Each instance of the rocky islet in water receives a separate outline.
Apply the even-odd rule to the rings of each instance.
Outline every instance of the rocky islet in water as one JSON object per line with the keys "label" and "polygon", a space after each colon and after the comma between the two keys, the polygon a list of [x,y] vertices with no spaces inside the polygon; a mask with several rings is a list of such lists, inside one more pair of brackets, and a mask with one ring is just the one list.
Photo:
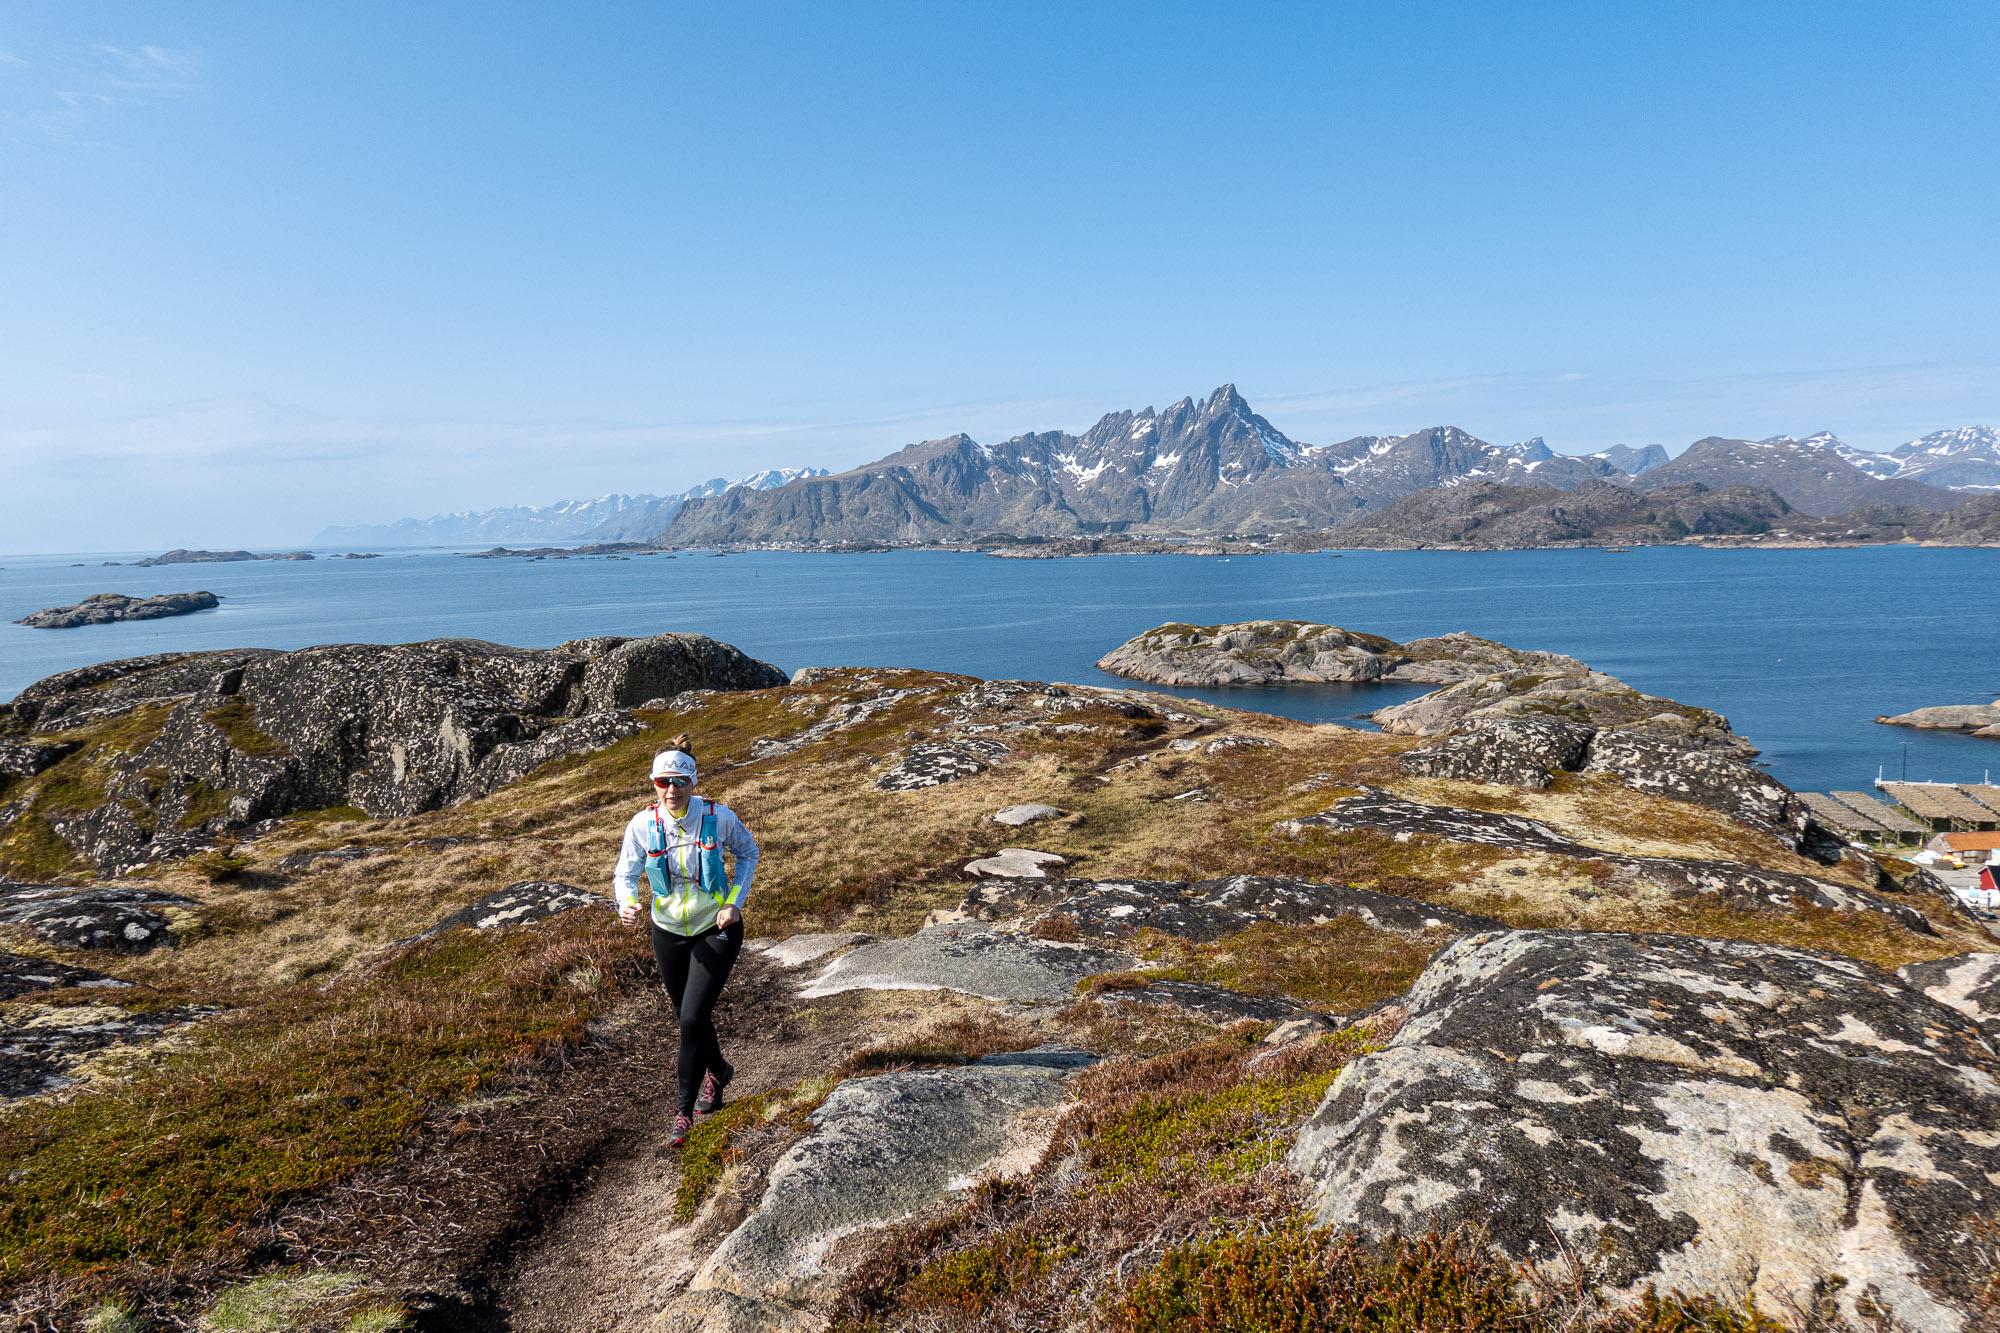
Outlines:
{"label": "rocky islet in water", "polygon": [[[18,1130],[0,1149],[25,1223],[0,1254],[0,1293],[23,1309],[35,1279],[90,1264],[135,1303],[209,1298],[234,1281],[276,1283],[307,1253],[356,1274],[332,1300],[479,1311],[517,1326],[818,1327],[840,1317],[919,1327],[944,1310],[991,1325],[1063,1327],[1172,1283],[1187,1235],[1230,1236],[1239,1263],[1328,1225],[1289,1269],[1306,1284],[1341,1244],[1391,1249],[1430,1225],[1493,1222],[1461,1272],[1598,1255],[1583,1298],[1609,1317],[1639,1284],[1732,1310],[1825,1299],[1836,1317],[1973,1328],[1987,1275],[1967,1244],[2000,1152],[1969,1127],[1996,1123],[1990,939],[1922,880],[1859,858],[1816,860],[1813,840],[1677,785],[1591,766],[1604,736],[1658,723],[1665,764],[1743,752],[1724,720],[1476,639],[1432,652],[1344,631],[1302,669],[1435,673],[1405,733],[1312,726],[1152,694],[871,668],[778,673],[709,640],[589,640],[541,652],[459,642],[136,659],[37,684],[5,717],[6,743],[37,755],[1,781],[0,871],[16,879],[67,827],[151,824],[146,879],[107,875],[75,844],[55,873],[8,888],[0,946],[40,953],[0,1012],[9,1033],[78,1032],[5,1087]],[[703,789],[745,810],[767,851],[751,906],[754,942],[731,988],[758,1016],[729,1027],[737,1109],[702,1122],[670,1188],[658,1186],[659,1010],[636,937],[592,905],[648,753],[684,728],[703,758]],[[960,867],[1011,842],[1031,800],[1035,849],[1066,860],[1052,878],[966,880]],[[148,1265],[183,1252],[192,1225],[221,1264],[196,1292],[154,1285]],[[176,831],[204,809],[239,843],[182,858]],[[954,1285],[968,1261],[1033,1245],[1006,1283]],[[150,1212],[162,1186],[127,1160],[154,1151],[187,1220],[169,1230]],[[181,1063],[148,1075],[101,1053],[178,1042]],[[606,1242],[663,1258],[657,1285],[602,1262]],[[48,1202],[90,1171],[105,1205],[83,1216]],[[128,1002],[116,981],[173,978],[173,1006]],[[1426,749],[1469,743],[1473,777],[1436,775]],[[66,1156],[59,1146],[122,1126],[123,1154]],[[191,1157],[157,1145],[194,1131],[233,1150]],[[1516,1293],[1513,1323],[1553,1328],[1557,1314]],[[119,1235],[129,1262],[84,1257],[99,1233]],[[1737,1182],[1691,1202],[1688,1181]]]}
{"label": "rocky islet in water", "polygon": [[202,590],[154,595],[142,598],[119,593],[97,593],[72,606],[46,608],[14,622],[32,628],[73,628],[81,626],[161,619],[216,608],[221,600],[217,594]]}

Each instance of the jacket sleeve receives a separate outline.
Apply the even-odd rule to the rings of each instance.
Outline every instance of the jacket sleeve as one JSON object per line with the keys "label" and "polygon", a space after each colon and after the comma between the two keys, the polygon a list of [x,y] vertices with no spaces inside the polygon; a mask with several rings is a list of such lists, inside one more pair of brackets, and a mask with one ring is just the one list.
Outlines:
{"label": "jacket sleeve", "polygon": [[747,899],[760,858],[758,845],[739,817],[725,805],[721,810],[719,837],[725,849],[733,856],[732,888],[725,905],[742,906]]}
{"label": "jacket sleeve", "polygon": [[619,907],[643,905],[639,889],[643,876],[645,860],[645,848],[640,821],[636,818],[628,822],[613,873],[613,892]]}

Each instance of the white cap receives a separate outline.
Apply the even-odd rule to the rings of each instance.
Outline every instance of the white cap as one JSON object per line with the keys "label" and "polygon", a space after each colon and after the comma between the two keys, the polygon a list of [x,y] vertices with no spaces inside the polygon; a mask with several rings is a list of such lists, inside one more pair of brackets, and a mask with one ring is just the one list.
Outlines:
{"label": "white cap", "polygon": [[653,758],[650,777],[654,779],[671,776],[685,777],[691,782],[697,777],[697,768],[693,756],[683,751],[670,749],[659,752]]}

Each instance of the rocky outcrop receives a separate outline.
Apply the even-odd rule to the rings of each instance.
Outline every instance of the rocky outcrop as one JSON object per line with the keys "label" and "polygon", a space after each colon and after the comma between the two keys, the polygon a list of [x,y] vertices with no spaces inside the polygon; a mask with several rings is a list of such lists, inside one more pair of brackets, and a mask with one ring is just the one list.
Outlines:
{"label": "rocky outcrop", "polygon": [[1024,803],[1007,806],[992,815],[993,821],[1010,827],[1020,827],[1047,820],[1061,817],[1063,812],[1055,807],[1039,803]]}
{"label": "rocky outcrop", "polygon": [[545,919],[578,908],[595,906],[607,909],[611,901],[603,895],[557,881],[530,880],[509,885],[443,918],[417,938],[429,938],[456,927],[484,930],[492,930]]}
{"label": "rocky outcrop", "polygon": [[70,949],[106,949],[134,955],[176,943],[165,908],[193,908],[191,900],[160,891],[109,886],[78,887],[0,882],[0,924],[24,927],[48,943]]}
{"label": "rocky outcrop", "polygon": [[983,883],[971,889],[962,910],[986,920],[1015,922],[1031,933],[1046,931],[1059,918],[1074,935],[1116,942],[1146,928],[1191,941],[1210,941],[1266,921],[1299,926],[1351,915],[1376,928],[1414,933],[1441,927],[1459,931],[1488,930],[1498,925],[1490,919],[1432,904],[1361,889],[1282,877],[1249,875],[1201,881],[1075,880]]}
{"label": "rocky outcrop", "polygon": [[71,606],[44,609],[14,622],[32,628],[69,628],[126,621],[143,621],[188,614],[217,607],[220,599],[209,591],[191,591],[138,598],[118,593],[94,594]]}
{"label": "rocky outcrop", "polygon": [[1803,904],[1843,911],[1871,911],[1887,915],[1920,934],[1934,934],[1928,920],[1913,906],[1827,880],[1729,862],[1618,853],[1582,844],[1526,817],[1427,804],[1401,799],[1379,789],[1365,788],[1359,795],[1342,799],[1319,815],[1279,823],[1278,831],[1296,835],[1313,829],[1330,832],[1375,831],[1400,839],[1416,835],[1603,864],[1613,869],[1612,886],[1622,880],[1647,884],[1679,896],[1714,894],[1749,907],[1790,908]]}
{"label": "rocky outcrop", "polygon": [[1155,684],[1203,687],[1300,683],[1406,681],[1442,684],[1496,671],[1582,671],[1582,664],[1556,654],[1517,650],[1463,632],[1399,643],[1376,635],[1303,621],[1262,620],[1212,626],[1164,624],[1129,640],[1095,663],[1103,671]]}
{"label": "rocky outcrop", "polygon": [[882,791],[903,792],[926,789],[962,779],[983,771],[1008,753],[1008,746],[997,741],[975,738],[919,743],[903,753],[874,785]]}
{"label": "rocky outcrop", "polygon": [[141,1047],[211,1011],[189,1006],[135,1013],[106,1003],[67,1006],[11,1008],[0,1016],[0,1102],[40,1095],[78,1083],[82,1065],[115,1049]]}
{"label": "rocky outcrop", "polygon": [[245,550],[218,551],[177,548],[157,556],[145,558],[134,562],[135,567],[151,567],[195,563],[229,563],[253,561],[311,561],[316,558],[311,552],[301,551],[266,553],[255,553]]}
{"label": "rocky outcrop", "polygon": [[1120,976],[1122,984],[1095,990],[1089,998],[1107,1008],[1171,1009],[1222,1025],[1243,1021],[1276,1022],[1290,1019],[1304,1012],[1301,1005],[1283,998],[1249,994],[1210,984],[1169,979],[1153,980],[1138,972]]}
{"label": "rocky outcrop", "polygon": [[1464,730],[1447,735],[1432,744],[1398,756],[1399,767],[1414,775],[1541,788],[1547,786],[1555,772],[1581,769],[1589,751],[1593,730],[1578,723],[1546,718],[1496,717],[1475,721]]}
{"label": "rocky outcrop", "polygon": [[1408,1019],[1385,1047],[1348,1067],[1298,1136],[1291,1157],[1322,1223],[1376,1235],[1475,1225],[1506,1255],[1560,1275],[1579,1256],[1604,1294],[1633,1300],[1646,1286],[1781,1312],[1829,1301],[1856,1327],[1964,1330],[1989,1271],[1982,1247],[1969,1243],[2000,1199],[2000,1051],[1969,1017],[1860,962],[1776,947],[1667,936],[1528,931],[1471,935],[1436,957],[1407,996]]}
{"label": "rocky outcrop", "polygon": [[555,758],[601,749],[644,728],[631,710],[641,703],[692,689],[746,689],[784,684],[779,670],[701,635],[666,634],[643,639],[596,637],[538,650],[451,639],[401,645],[335,645],[288,652],[245,650],[128,659],[67,672],[27,687],[13,703],[10,725],[19,741],[42,742],[52,733],[75,740],[135,726],[133,718],[151,718],[149,727],[117,755],[76,755],[52,768],[48,780],[85,761],[104,800],[47,818],[57,836],[104,872],[116,872],[291,812],[351,804],[375,816],[410,815],[485,795]]}
{"label": "rocky outcrop", "polygon": [[0,950],[0,1000],[7,1000],[46,990],[70,987],[101,989],[127,989],[131,984],[92,970]]}
{"label": "rocky outcrop", "polygon": [[1875,721],[1882,724],[1924,729],[1952,730],[1982,737],[2000,739],[2000,701],[1991,704],[1975,705],[1947,705],[1924,707],[1900,715],[1876,717]]}
{"label": "rocky outcrop", "polygon": [[872,940],[846,952],[799,990],[804,998],[816,998],[851,990],[950,990],[991,1000],[1024,1003],[1060,1003],[1074,998],[1076,984],[1091,974],[1130,967],[1133,957],[1096,947],[1056,942],[1000,931],[980,922],[962,921],[929,926],[909,938]]}
{"label": "rocky outcrop", "polygon": [[[670,1328],[823,1327],[824,1318],[802,1318],[836,1286],[831,1280],[860,1257],[871,1231],[911,1216],[927,1206],[985,1180],[1032,1168],[1050,1135],[1068,1077],[1091,1062],[1089,1055],[1064,1049],[992,1056],[961,1067],[893,1073],[842,1083],[811,1116],[812,1129],[773,1166],[757,1206],[715,1249],[663,1326]],[[723,1322],[718,1293],[743,1303]]]}
{"label": "rocky outcrop", "polygon": [[1959,1011],[1981,1025],[1996,1043],[2000,1043],[2000,952],[1978,952],[1904,966],[1897,975],[1933,999]]}

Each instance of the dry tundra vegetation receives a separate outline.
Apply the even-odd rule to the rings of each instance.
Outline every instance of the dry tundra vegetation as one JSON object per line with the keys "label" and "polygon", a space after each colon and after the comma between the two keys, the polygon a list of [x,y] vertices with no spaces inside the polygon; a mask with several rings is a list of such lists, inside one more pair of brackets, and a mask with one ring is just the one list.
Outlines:
{"label": "dry tundra vegetation", "polygon": [[[133,983],[121,1006],[212,1010],[156,1047],[101,1055],[78,1085],[0,1113],[0,1287],[24,1327],[384,1328],[451,1325],[410,1293],[419,1284],[486,1275],[595,1152],[621,1108],[616,1089],[661,1061],[649,956],[609,911],[574,911],[527,928],[410,938],[483,894],[527,878],[604,888],[622,821],[645,800],[644,759],[676,731],[692,732],[710,793],[740,810],[764,846],[752,935],[834,929],[904,934],[961,902],[966,860],[1023,839],[1069,858],[1075,876],[1188,879],[1260,872],[1351,884],[1529,925],[1680,932],[1831,950],[1887,967],[1981,947],[1983,938],[1936,906],[1929,937],[1873,913],[1761,909],[1615,887],[1593,863],[1379,833],[1290,837],[1273,829],[1368,784],[1427,802],[1531,814],[1584,844],[1618,851],[1712,858],[1842,878],[1718,812],[1570,774],[1544,792],[1405,777],[1392,761],[1414,740],[1171,701],[1134,716],[1113,697],[1003,735],[1012,753],[986,772],[926,791],[880,792],[872,779],[915,738],[951,733],[968,678],[859,669],[774,689],[680,697],[639,735],[456,808],[390,821],[339,808],[291,818],[267,837],[139,872],[146,886],[182,894],[178,947],[95,965]],[[1039,1168],[895,1228],[840,1294],[840,1327],[1436,1330],[1496,1327],[1748,1330],[1817,1316],[1654,1301],[1635,1311],[1597,1308],[1583,1256],[1569,1285],[1507,1271],[1467,1236],[1428,1236],[1378,1248],[1313,1230],[1283,1165],[1284,1147],[1344,1064],[1380,1038],[1368,1020],[1320,1041],[1266,1051],[1264,1029],[1091,1004],[1088,991],[1188,977],[1349,1013],[1401,993],[1439,943],[1342,920],[1316,927],[1261,926],[1203,945],[1150,936],[1145,971],[1092,978],[1074,1006],[1025,1012],[888,993],[801,1003],[750,962],[729,999],[758,1006],[767,1080],[701,1126],[680,1165],[678,1216],[713,1231],[754,1198],[756,1179],[840,1078],[1064,1040],[1098,1053]],[[31,812],[0,845],[0,877],[88,880],[44,822],[102,798],[91,765],[143,741],[153,709],[79,732],[77,754],[2,793]],[[796,735],[836,707],[906,690],[865,721],[775,758],[752,758],[755,741]],[[103,993],[75,987],[8,1002],[16,1022],[78,1022]],[[1023,799],[1049,801],[1066,814],[1024,833],[993,824],[993,810]],[[287,854],[337,848],[370,853],[287,873]],[[1176,738],[1261,737],[1272,746],[1174,750]],[[10,931],[6,948],[54,956],[31,936]],[[250,718],[213,720],[255,746]]]}

